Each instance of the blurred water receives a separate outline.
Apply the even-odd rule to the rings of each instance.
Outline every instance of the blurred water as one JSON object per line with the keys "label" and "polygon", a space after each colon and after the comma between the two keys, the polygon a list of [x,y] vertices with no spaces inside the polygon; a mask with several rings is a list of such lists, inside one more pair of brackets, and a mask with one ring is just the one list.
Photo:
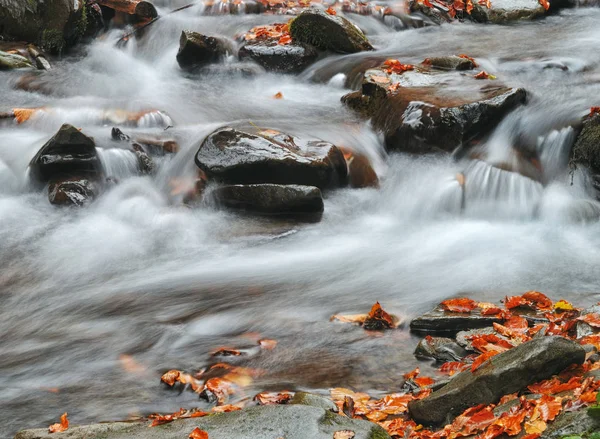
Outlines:
{"label": "blurred water", "polygon": [[[0,126],[0,392],[0,436],[10,437],[18,428],[48,425],[66,410],[75,424],[201,405],[194,394],[167,392],[158,382],[160,374],[170,368],[194,370],[210,363],[209,352],[218,347],[252,345],[247,332],[279,340],[276,350],[234,361],[266,370],[247,391],[249,396],[265,388],[306,388],[324,392],[329,386],[353,386],[362,390],[394,390],[402,374],[417,363],[411,356],[416,342],[405,329],[374,338],[358,328],[328,322],[335,312],[365,312],[376,300],[405,320],[457,292],[496,301],[505,294],[538,288],[556,299],[564,297],[583,305],[599,301],[600,225],[596,220],[598,209],[583,174],[568,175],[563,129],[597,103],[600,92],[599,9],[569,10],[540,22],[503,27],[459,24],[394,33],[375,18],[362,17],[357,21],[368,30],[378,52],[326,58],[299,77],[264,74],[251,78],[223,73],[197,78],[181,72],[174,60],[182,28],[233,38],[258,23],[281,21],[279,16],[202,16],[196,7],[157,21],[141,39],[120,50],[113,45],[122,32],[115,31],[57,63],[43,78],[52,94],[29,93],[12,88],[21,74],[0,72],[1,111],[16,107],[48,107],[26,124]],[[253,220],[201,206],[192,209],[172,204],[168,196],[169,179],[194,174],[193,156],[201,139],[220,125],[241,122],[316,137],[362,151],[372,160],[382,180],[381,189],[343,190],[327,193],[322,223],[302,226]],[[505,82],[531,91],[528,105],[507,118],[485,145],[485,162],[470,164],[450,158],[386,156],[381,137],[340,105],[344,79],[365,63],[392,57],[414,64],[427,57],[466,52]],[[58,209],[49,205],[46,194],[29,190],[26,166],[44,142],[66,121],[94,137],[105,165],[121,181],[84,210]],[[132,111],[160,110],[171,117],[182,151],[161,161],[155,177],[136,177],[133,153],[115,148],[106,114],[117,109]],[[546,170],[542,184],[528,177],[503,170],[506,163],[519,163],[511,146],[516,139],[536,150]],[[124,369],[120,354],[130,355],[142,366],[134,372]],[[150,129],[143,123],[123,130],[160,134],[164,127]],[[163,12],[185,2],[162,2]],[[464,192],[455,175],[465,174]],[[569,70],[546,67],[558,63]],[[272,99],[280,91],[285,99]]]}

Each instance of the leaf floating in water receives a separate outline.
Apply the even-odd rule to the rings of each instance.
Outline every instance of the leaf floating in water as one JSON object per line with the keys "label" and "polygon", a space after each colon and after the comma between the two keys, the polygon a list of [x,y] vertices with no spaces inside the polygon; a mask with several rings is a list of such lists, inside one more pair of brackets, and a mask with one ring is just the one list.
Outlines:
{"label": "leaf floating in water", "polygon": [[223,347],[218,349],[212,353],[212,356],[241,356],[242,352],[236,349]]}
{"label": "leaf floating in water", "polygon": [[373,306],[370,312],[363,323],[363,328],[371,330],[377,330],[390,329],[395,327],[394,319],[391,315],[384,311],[378,301]]}
{"label": "leaf floating in water", "polygon": [[493,80],[497,79],[496,76],[490,74],[485,71],[482,71],[475,75],[474,74],[474,78],[479,80],[488,79]]}
{"label": "leaf floating in water", "polygon": [[282,92],[278,92],[272,97],[275,99],[283,99],[283,95]]}
{"label": "leaf floating in water", "polygon": [[56,433],[66,431],[69,427],[69,422],[67,418],[67,413],[65,412],[60,418],[60,423],[57,423],[50,425],[48,429],[49,433]]}
{"label": "leaf floating in water", "polygon": [[197,427],[189,434],[189,439],[209,439],[209,436],[207,432]]}
{"label": "leaf floating in water", "polygon": [[261,405],[265,405],[284,404],[288,403],[294,396],[294,392],[285,391],[281,392],[262,392],[256,395],[253,399]]}

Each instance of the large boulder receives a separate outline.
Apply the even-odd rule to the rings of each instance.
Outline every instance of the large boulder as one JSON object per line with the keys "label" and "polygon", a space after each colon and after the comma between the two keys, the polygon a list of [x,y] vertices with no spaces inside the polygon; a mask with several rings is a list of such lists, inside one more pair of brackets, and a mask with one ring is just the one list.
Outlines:
{"label": "large boulder", "polygon": [[22,56],[18,54],[8,53],[0,50],[0,70],[9,70],[27,68],[32,68],[33,66],[27,58]]}
{"label": "large boulder", "polygon": [[547,336],[527,342],[493,357],[473,372],[468,369],[455,376],[449,383],[422,400],[409,402],[409,412],[416,422],[431,425],[438,425],[450,422],[465,410],[476,405],[497,403],[502,396],[519,391],[534,383],[551,377],[573,364],[582,364],[585,360],[585,350],[577,343],[558,336]]}
{"label": "large boulder", "polygon": [[310,8],[305,10],[290,22],[289,29],[290,34],[293,40],[297,42],[309,44],[323,50],[330,50],[334,52],[345,53],[354,53],[369,50],[373,50],[373,48],[363,33],[356,25],[343,17],[330,14],[320,9],[314,8]]}
{"label": "large boulder", "polygon": [[182,69],[190,70],[202,67],[212,63],[218,62],[227,56],[228,53],[232,53],[233,49],[230,43],[224,39],[205,35],[196,32],[188,31],[183,31],[180,38],[180,46],[177,55],[177,62]]}
{"label": "large boulder", "polygon": [[[213,414],[202,418],[181,419],[148,429],[150,422],[120,422],[71,427],[65,434],[71,439],[97,438],[112,439],[176,439],[187,438],[196,427],[207,432],[210,439],[273,439],[277,438],[296,439],[331,439],[337,431],[350,431],[354,433],[353,439],[390,439],[389,435],[379,425],[363,420],[351,419],[321,408],[298,404],[290,405],[275,405],[252,407],[245,410]],[[51,438],[58,435],[48,433],[48,428],[20,431],[14,439],[41,439]]]}
{"label": "large boulder", "polygon": [[45,183],[57,177],[66,176],[88,176],[95,177],[101,170],[101,165],[96,150],[94,140],[71,125],[65,123],[60,129],[38,152],[30,162],[30,171],[32,179]]}
{"label": "large boulder", "polygon": [[270,39],[252,40],[245,43],[239,50],[239,56],[240,60],[252,60],[268,71],[280,73],[299,73],[318,59],[318,51],[311,45],[300,43],[279,44],[277,39],[271,37]]}
{"label": "large boulder", "polygon": [[600,188],[600,114],[596,113],[586,117],[583,122],[581,131],[578,136],[572,149],[571,156],[571,167],[575,168],[580,165],[586,167],[589,171],[597,187]]}
{"label": "large boulder", "polygon": [[317,187],[294,185],[259,184],[251,185],[229,185],[218,188],[211,193],[217,203],[231,209],[262,215],[314,219],[320,219],[324,208],[321,192]]}
{"label": "large boulder", "polygon": [[0,32],[6,39],[18,39],[38,44],[45,49],[56,52],[61,50],[68,45],[72,45],[84,34],[87,24],[85,0],[0,0]]}
{"label": "large boulder", "polygon": [[62,206],[82,206],[93,200],[97,194],[97,188],[94,182],[86,178],[70,177],[64,179],[60,179],[50,182],[48,190],[48,196],[51,204]]}
{"label": "large boulder", "polygon": [[474,8],[470,15],[475,21],[484,22],[489,22],[497,24],[504,24],[520,20],[530,20],[543,17],[546,13],[546,9],[542,6],[538,0],[492,0],[490,8],[475,1],[472,2]]}
{"label": "large boulder", "polygon": [[527,92],[520,88],[510,88],[493,81],[475,79],[475,72],[463,73],[456,71],[443,71],[426,64],[404,67],[414,69],[406,71],[396,70],[385,66],[365,71],[361,90],[344,96],[342,100],[345,104],[365,117],[371,118],[374,127],[384,133],[387,149],[412,153],[451,152],[458,146],[483,136],[496,127],[505,115],[519,105],[525,102]]}
{"label": "large boulder", "polygon": [[272,130],[264,130],[254,134],[227,127],[219,129],[208,136],[201,144],[195,158],[196,165],[205,172],[208,177],[230,184],[254,184],[259,183],[292,184],[315,186],[321,189],[343,186],[347,181],[347,167],[342,153],[332,144],[319,140],[304,140]]}

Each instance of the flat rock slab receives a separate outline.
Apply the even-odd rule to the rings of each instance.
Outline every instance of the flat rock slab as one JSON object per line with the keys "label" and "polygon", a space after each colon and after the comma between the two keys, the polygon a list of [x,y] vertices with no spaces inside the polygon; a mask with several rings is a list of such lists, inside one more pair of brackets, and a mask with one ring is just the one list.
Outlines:
{"label": "flat rock slab", "polygon": [[255,40],[245,43],[239,50],[238,54],[240,61],[251,60],[257,63],[267,71],[282,73],[300,73],[307,67],[316,61],[319,55],[317,49],[312,46],[301,43],[291,43],[286,45],[278,44],[277,39],[269,39],[265,40]]}
{"label": "flat rock slab", "polygon": [[346,95],[341,99],[346,105],[372,121],[374,127],[384,133],[386,146],[390,150],[395,150],[417,154],[435,152],[451,152],[457,147],[485,135],[495,128],[507,113],[526,101],[526,93],[524,89],[507,87],[497,81],[475,79],[476,71],[472,70],[461,71],[445,71],[422,63],[411,70],[400,73],[391,72],[386,68],[369,69],[365,72],[361,90]]}
{"label": "flat rock slab", "polygon": [[457,375],[445,386],[423,399],[409,403],[409,412],[417,422],[429,425],[438,425],[450,422],[468,408],[481,404],[497,403],[502,396],[519,391],[531,384],[551,377],[573,364],[582,364],[585,360],[585,350],[579,344],[558,336],[549,336],[527,342],[493,357],[475,371],[467,370]]}
{"label": "flat rock slab", "polygon": [[444,310],[439,306],[434,309],[412,320],[410,324],[410,328],[411,332],[428,334],[449,335],[454,335],[458,332],[481,328],[492,327],[494,323],[501,323],[501,319],[494,315],[485,316],[480,314],[479,310],[475,309],[470,313],[461,313],[449,312]]}
{"label": "flat rock slab", "polygon": [[210,439],[274,439],[278,438],[293,439],[331,439],[336,431],[350,430],[355,433],[354,439],[389,439],[389,435],[379,426],[367,421],[351,419],[320,408],[302,405],[276,405],[253,407],[240,411],[210,415],[206,417],[178,420],[171,423],[149,428],[150,422],[120,422],[73,427],[62,433],[49,434],[47,429],[24,430],[18,433],[14,439],[33,439],[52,438],[87,439],[92,438],[115,439],[178,439],[187,438],[191,431],[197,427],[208,432]]}
{"label": "flat rock slab", "polygon": [[536,0],[495,0],[491,2],[491,8],[481,5],[477,2],[473,2],[474,8],[471,15],[475,21],[484,22],[489,22],[497,24],[504,24],[520,20],[529,20],[541,18],[547,13],[544,7]]}
{"label": "flat rock slab", "polygon": [[318,140],[304,140],[273,130],[263,130],[255,134],[230,128],[222,128],[212,133],[202,142],[196,155],[195,162],[210,178],[230,184],[255,184],[259,183],[290,184],[313,186],[323,189],[342,186],[347,183],[348,169],[342,152],[330,143]]}

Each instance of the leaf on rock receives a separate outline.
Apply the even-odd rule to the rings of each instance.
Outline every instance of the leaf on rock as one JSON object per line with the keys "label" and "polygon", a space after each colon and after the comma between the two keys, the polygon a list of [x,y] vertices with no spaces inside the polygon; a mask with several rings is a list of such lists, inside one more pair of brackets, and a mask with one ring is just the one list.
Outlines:
{"label": "leaf on rock", "polygon": [[285,391],[281,392],[262,392],[257,394],[253,399],[261,405],[265,405],[284,404],[288,403],[294,396],[294,392]]}
{"label": "leaf on rock", "polygon": [[581,321],[582,321],[593,327],[598,328],[600,328],[600,314],[596,313],[590,313],[582,316],[577,319]]}
{"label": "leaf on rock", "polygon": [[477,302],[471,299],[467,298],[456,298],[454,299],[450,299],[442,302],[440,305],[444,310],[452,312],[466,313],[470,313],[473,309],[477,308]]}
{"label": "leaf on rock", "polygon": [[191,439],[209,439],[209,436],[207,432],[197,427],[189,434],[188,438]]}
{"label": "leaf on rock", "polygon": [[549,10],[550,6],[550,4],[548,0],[538,0],[541,6],[542,5],[546,11]]}
{"label": "leaf on rock", "polygon": [[331,6],[326,10],[326,12],[327,14],[335,16],[337,13],[335,9]]}
{"label": "leaf on rock", "polygon": [[548,395],[544,395],[537,403],[536,408],[540,414],[540,418],[544,421],[553,421],[556,417],[562,410],[562,398],[558,397],[553,397]]}
{"label": "leaf on rock", "polygon": [[471,371],[473,372],[477,370],[481,365],[491,358],[499,353],[498,351],[488,351],[478,356],[473,362],[471,366]]}
{"label": "leaf on rock", "polygon": [[474,78],[479,80],[488,79],[492,80],[496,79],[496,76],[490,74],[485,71],[482,71],[475,75],[474,74]]}
{"label": "leaf on rock", "polygon": [[542,293],[535,291],[530,291],[523,294],[523,298],[532,302],[536,305],[538,309],[543,310],[548,310],[552,309],[553,304],[551,299]]}
{"label": "leaf on rock", "polygon": [[55,433],[62,432],[68,429],[69,427],[69,422],[67,417],[67,413],[66,412],[61,415],[60,419],[60,423],[56,423],[49,426],[48,429],[49,433]]}
{"label": "leaf on rock", "polygon": [[468,368],[469,366],[462,362],[453,361],[455,362],[447,362],[443,364],[439,367],[440,372],[445,373],[451,376],[458,372],[460,372]]}
{"label": "leaf on rock", "polygon": [[389,59],[384,62],[383,66],[386,67],[385,71],[389,74],[393,73],[400,74],[406,71],[414,70],[414,66],[409,64],[403,64],[396,59]]}
{"label": "leaf on rock", "polygon": [[376,302],[371,309],[367,317],[363,323],[363,328],[371,330],[376,330],[391,329],[395,327],[395,323],[394,319],[391,315],[384,311],[379,302]]}
{"label": "leaf on rock", "polygon": [[350,430],[340,430],[333,433],[333,439],[351,439],[355,437],[355,432]]}
{"label": "leaf on rock", "polygon": [[533,421],[532,420],[525,422],[524,427],[525,430],[527,434],[540,434],[544,432],[546,430],[547,426],[546,421],[545,423],[542,419],[538,419]]}
{"label": "leaf on rock", "polygon": [[288,34],[283,34],[279,39],[277,43],[279,45],[287,45],[291,44],[292,40],[291,36]]}
{"label": "leaf on rock", "polygon": [[[465,54],[459,54],[458,57],[465,59],[467,59],[471,61],[474,67],[478,67],[478,65],[474,58],[471,57]],[[478,0],[480,5],[482,1],[486,2],[487,1],[489,2],[489,0]]]}
{"label": "leaf on rock", "polygon": [[589,115],[591,116],[595,114],[600,114],[600,106],[594,106],[590,108],[590,113]]}

